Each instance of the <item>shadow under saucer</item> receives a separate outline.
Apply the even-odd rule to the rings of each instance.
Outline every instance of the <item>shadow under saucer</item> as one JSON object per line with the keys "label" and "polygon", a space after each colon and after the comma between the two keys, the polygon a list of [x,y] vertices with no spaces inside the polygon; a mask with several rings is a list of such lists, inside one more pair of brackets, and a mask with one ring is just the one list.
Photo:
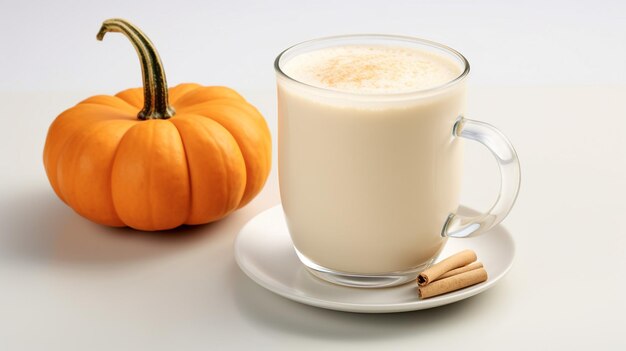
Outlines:
{"label": "shadow under saucer", "polygon": [[305,335],[314,338],[349,341],[391,339],[407,335],[416,335],[425,334],[438,330],[453,329],[472,322],[472,318],[491,312],[501,311],[500,305],[507,305],[503,294],[498,292],[507,287],[496,287],[474,297],[451,304],[429,309],[399,313],[364,314],[323,309],[303,304],[286,299],[258,285],[244,274],[233,261],[232,275],[234,284],[233,291],[236,306],[241,313],[259,327],[285,333]]}

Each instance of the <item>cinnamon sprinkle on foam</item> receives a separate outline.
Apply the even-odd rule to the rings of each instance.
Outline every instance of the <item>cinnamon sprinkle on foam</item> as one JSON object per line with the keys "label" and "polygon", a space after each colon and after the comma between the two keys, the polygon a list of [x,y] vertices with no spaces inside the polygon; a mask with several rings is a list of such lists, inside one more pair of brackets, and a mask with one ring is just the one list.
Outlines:
{"label": "cinnamon sprinkle on foam", "polygon": [[435,53],[414,48],[383,46],[358,46],[354,45],[326,48],[301,54],[288,61],[283,67],[284,73],[297,80],[314,86],[352,93],[380,93],[384,94],[409,92],[433,88],[444,84],[458,77],[461,72],[461,67],[450,59]]}

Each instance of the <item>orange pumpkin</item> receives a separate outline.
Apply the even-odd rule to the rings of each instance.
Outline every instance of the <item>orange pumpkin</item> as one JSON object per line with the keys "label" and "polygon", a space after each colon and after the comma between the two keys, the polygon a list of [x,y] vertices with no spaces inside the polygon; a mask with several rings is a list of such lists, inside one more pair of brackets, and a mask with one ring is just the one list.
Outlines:
{"label": "orange pumpkin", "polygon": [[271,160],[271,138],[266,122],[260,113],[234,90],[224,87],[209,87],[196,84],[182,84],[168,90],[164,72],[158,54],[149,40],[140,30],[125,20],[113,19],[104,22],[98,36],[101,41],[106,32],[120,32],[127,36],[138,52],[142,66],[144,87],[125,90],[113,96],[102,95],[90,97],[59,115],[49,128],[44,150],[44,164],[49,181],[57,195],[79,214],[95,222],[111,226],[128,226],[142,230],[165,230],[184,224],[202,224],[220,219],[251,201],[261,190],[269,173]]}

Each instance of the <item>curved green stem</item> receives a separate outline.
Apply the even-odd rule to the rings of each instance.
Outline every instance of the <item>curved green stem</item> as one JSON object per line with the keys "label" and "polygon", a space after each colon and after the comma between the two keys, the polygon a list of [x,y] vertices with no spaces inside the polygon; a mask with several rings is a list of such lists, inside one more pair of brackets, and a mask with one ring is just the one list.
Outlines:
{"label": "curved green stem", "polygon": [[109,19],[104,21],[100,30],[97,35],[97,40],[102,40],[107,32],[118,32],[123,34],[129,39],[136,50],[140,60],[143,80],[144,104],[143,108],[138,114],[138,118],[143,120],[150,119],[167,119],[175,115],[175,110],[169,105],[167,84],[164,69],[157,51],[152,43],[144,33],[138,28],[124,19]]}

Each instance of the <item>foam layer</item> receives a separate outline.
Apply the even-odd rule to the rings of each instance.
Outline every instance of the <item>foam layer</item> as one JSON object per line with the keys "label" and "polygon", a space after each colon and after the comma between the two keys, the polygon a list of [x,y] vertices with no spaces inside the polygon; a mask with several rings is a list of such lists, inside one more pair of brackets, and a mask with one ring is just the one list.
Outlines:
{"label": "foam layer", "polygon": [[414,48],[382,46],[358,46],[354,45],[326,48],[301,54],[287,61],[282,68],[287,75],[301,82],[314,86],[352,93],[373,93],[386,94],[416,91],[432,88],[442,85],[458,77],[461,73],[461,67],[450,59],[438,54]]}

